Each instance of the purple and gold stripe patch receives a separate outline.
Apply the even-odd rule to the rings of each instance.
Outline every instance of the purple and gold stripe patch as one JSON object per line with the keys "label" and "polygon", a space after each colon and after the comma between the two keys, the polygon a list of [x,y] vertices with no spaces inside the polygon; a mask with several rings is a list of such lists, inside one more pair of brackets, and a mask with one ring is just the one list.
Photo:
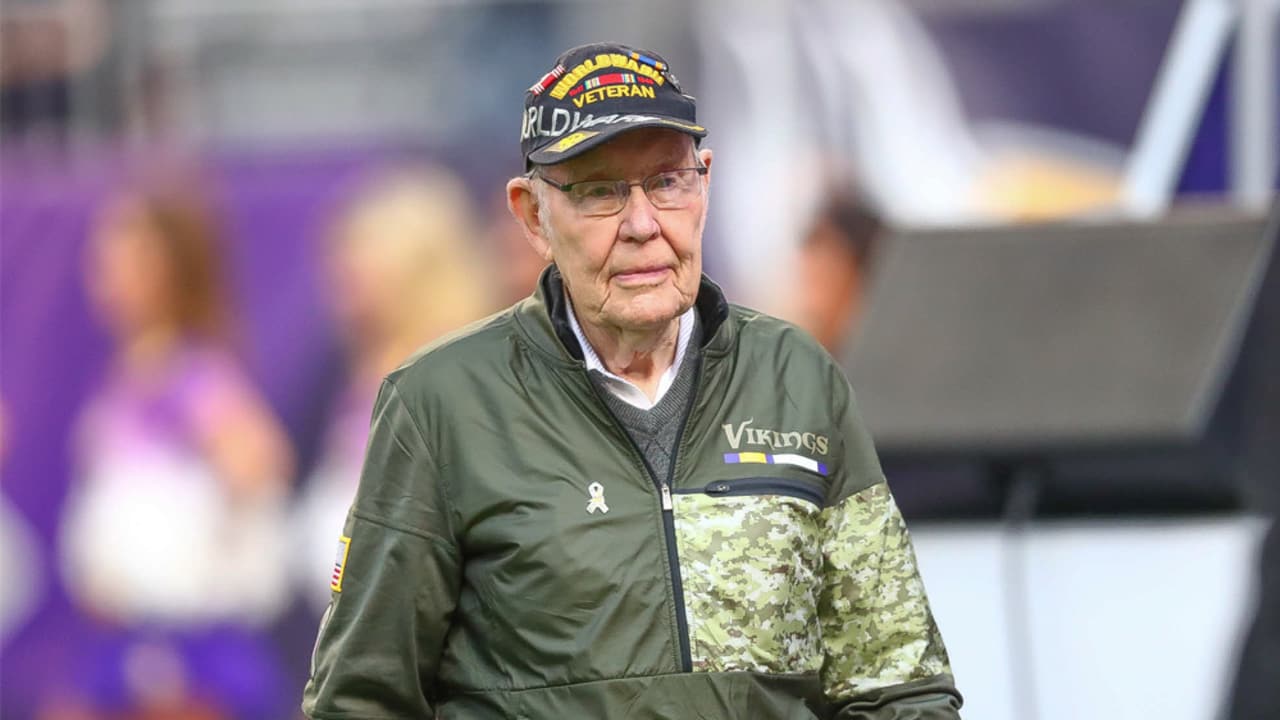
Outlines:
{"label": "purple and gold stripe patch", "polygon": [[829,473],[827,465],[801,455],[793,454],[770,454],[755,452],[743,452],[741,453],[725,453],[723,457],[726,464],[748,464],[746,463],[789,465],[800,467],[825,476]]}

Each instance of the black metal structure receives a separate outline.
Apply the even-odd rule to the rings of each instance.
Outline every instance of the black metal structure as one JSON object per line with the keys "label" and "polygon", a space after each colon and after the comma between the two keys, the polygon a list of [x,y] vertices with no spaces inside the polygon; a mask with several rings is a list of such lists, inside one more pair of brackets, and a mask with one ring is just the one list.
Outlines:
{"label": "black metal structure", "polygon": [[1263,303],[1279,303],[1280,205],[1277,201],[1269,219],[1217,208],[1189,208],[1157,223],[1112,222],[906,232],[889,239],[876,274],[869,311],[844,363],[905,512],[917,516],[991,515],[1002,512],[1010,485],[1020,477],[1036,485],[1034,509],[1049,514],[1158,513],[1228,509],[1238,506],[1240,473],[1252,454],[1243,446],[1260,416],[1280,409],[1261,405],[1258,384],[1270,374],[1252,359],[1264,336],[1280,334],[1280,328],[1264,327]]}

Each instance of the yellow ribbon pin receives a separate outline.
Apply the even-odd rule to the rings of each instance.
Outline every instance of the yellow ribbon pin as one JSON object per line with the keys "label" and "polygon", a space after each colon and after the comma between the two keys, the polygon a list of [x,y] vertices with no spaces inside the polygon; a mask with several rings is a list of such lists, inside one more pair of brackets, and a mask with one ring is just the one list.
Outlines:
{"label": "yellow ribbon pin", "polygon": [[605,502],[603,491],[603,486],[598,482],[593,482],[588,487],[590,499],[586,509],[589,514],[595,513],[598,509],[602,513],[606,513],[610,510]]}

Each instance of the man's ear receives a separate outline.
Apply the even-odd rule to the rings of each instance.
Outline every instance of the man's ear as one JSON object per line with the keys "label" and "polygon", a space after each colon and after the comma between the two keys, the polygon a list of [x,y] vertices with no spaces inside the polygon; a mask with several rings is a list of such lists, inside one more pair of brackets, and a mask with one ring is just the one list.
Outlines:
{"label": "man's ear", "polygon": [[704,148],[697,151],[698,153],[698,157],[702,165],[708,168],[708,172],[704,177],[704,181],[709,188],[711,178],[711,174],[710,170],[712,165],[713,157],[713,151],[708,148]]}
{"label": "man's ear", "polygon": [[511,178],[507,184],[508,209],[522,229],[526,239],[538,255],[548,262],[553,262],[553,253],[549,239],[543,234],[540,213],[545,210],[539,204],[532,186],[533,179],[525,177]]}

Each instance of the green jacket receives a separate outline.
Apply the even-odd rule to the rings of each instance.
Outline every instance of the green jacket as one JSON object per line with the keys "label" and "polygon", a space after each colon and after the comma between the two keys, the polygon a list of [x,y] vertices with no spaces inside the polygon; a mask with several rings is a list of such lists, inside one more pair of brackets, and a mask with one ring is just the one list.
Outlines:
{"label": "green jacket", "polygon": [[575,720],[590,718],[812,718],[921,720],[956,717],[961,701],[917,570],[912,547],[842,372],[806,334],[776,319],[726,303],[717,286],[704,279],[696,302],[705,340],[696,348],[697,380],[668,477],[656,478],[591,383],[568,325],[560,275],[551,268],[534,296],[423,351],[385,380],[376,405],[365,465],[335,562],[332,602],[322,621],[302,709],[315,719],[492,718]]}

